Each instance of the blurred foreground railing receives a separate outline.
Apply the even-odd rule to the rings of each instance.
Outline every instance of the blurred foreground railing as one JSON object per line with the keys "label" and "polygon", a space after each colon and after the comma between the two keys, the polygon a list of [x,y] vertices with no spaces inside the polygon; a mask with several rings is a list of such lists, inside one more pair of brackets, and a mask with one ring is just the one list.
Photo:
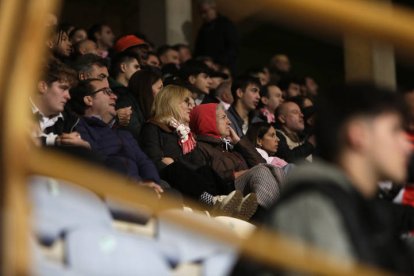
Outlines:
{"label": "blurred foreground railing", "polygon": [[[32,124],[28,99],[36,86],[41,62],[44,57],[47,30],[45,21],[48,13],[56,11],[59,2],[48,0],[1,0],[0,5],[0,36],[2,40],[0,47],[0,127],[1,131],[0,142],[1,161],[0,166],[1,189],[0,193],[1,215],[1,275],[30,275],[30,262],[29,237],[31,233],[29,202],[28,204],[26,177],[31,174],[40,174],[67,180],[89,189],[102,196],[107,195],[136,207],[147,206],[155,213],[175,205],[173,199],[165,198],[159,202],[152,202],[151,197],[146,196],[149,191],[137,187],[124,178],[62,154],[39,149],[33,146],[28,137]],[[396,47],[406,51],[409,56],[414,54],[408,50],[414,41],[414,33],[409,28],[414,25],[413,13],[395,8],[393,12],[371,2],[349,0],[345,1],[311,0],[284,0],[272,1],[268,0],[260,2],[268,7],[268,11],[282,17],[302,16],[298,21],[318,27],[324,26],[332,30],[354,32],[374,38],[393,42]],[[265,229],[256,232],[251,239],[244,241],[228,230],[219,231],[208,224],[194,220],[189,216],[174,215],[170,220],[191,230],[231,245],[239,246],[242,254],[260,262],[277,267],[315,274],[332,275],[384,275],[380,271],[360,265],[350,266],[348,262],[334,259],[316,249],[295,243]],[[236,7],[243,3],[238,1]]]}

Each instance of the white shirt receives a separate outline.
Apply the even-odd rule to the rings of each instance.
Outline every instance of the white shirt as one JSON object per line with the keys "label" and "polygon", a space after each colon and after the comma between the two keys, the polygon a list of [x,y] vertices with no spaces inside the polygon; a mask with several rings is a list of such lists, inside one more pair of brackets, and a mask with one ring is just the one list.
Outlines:
{"label": "white shirt", "polygon": [[39,114],[40,116],[39,121],[38,119],[40,129],[40,133],[33,134],[37,137],[45,137],[46,139],[46,145],[55,145],[56,139],[59,135],[52,133],[47,134],[44,132],[46,128],[53,126],[61,117],[63,120],[63,114],[61,113],[55,116],[51,117],[44,116],[44,114],[35,106],[33,102],[32,103],[32,110],[33,114]]}

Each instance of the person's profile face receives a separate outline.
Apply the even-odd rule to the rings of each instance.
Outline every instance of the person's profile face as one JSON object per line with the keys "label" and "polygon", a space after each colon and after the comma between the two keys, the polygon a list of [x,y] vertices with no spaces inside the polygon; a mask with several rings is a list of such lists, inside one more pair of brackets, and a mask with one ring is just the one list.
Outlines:
{"label": "person's profile face", "polygon": [[289,102],[290,103],[285,103],[287,104],[286,111],[284,115],[285,121],[285,126],[292,131],[296,132],[300,132],[304,130],[304,117],[301,111],[299,106],[295,103]]}
{"label": "person's profile face", "polygon": [[364,129],[365,135],[365,141],[364,148],[365,154],[371,163],[372,170],[380,180],[389,180],[398,183],[404,182],[407,175],[407,168],[409,156],[411,152],[411,146],[407,138],[403,129],[402,120],[399,114],[388,112],[380,115],[366,122]]}
{"label": "person's profile face", "polygon": [[257,143],[261,149],[265,150],[267,153],[272,155],[276,153],[277,152],[278,144],[279,140],[276,134],[276,132],[275,128],[271,126],[268,131],[267,131],[263,137],[264,138],[259,138],[257,139]]}
{"label": "person's profile face", "polygon": [[220,109],[216,111],[216,124],[218,135],[219,133],[222,137],[226,137],[230,136],[230,121],[227,116],[225,111],[221,109]]}

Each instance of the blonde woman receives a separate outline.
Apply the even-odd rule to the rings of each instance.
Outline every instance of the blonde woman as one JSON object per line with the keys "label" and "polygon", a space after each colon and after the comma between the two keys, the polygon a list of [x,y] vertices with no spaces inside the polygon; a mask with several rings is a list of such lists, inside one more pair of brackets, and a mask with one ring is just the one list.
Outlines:
{"label": "blonde woman", "polygon": [[[257,202],[255,207],[255,199],[253,195],[243,199],[241,193],[233,191],[231,188],[221,183],[220,179],[208,165],[201,151],[198,149],[196,141],[189,127],[190,117],[190,113],[194,105],[190,90],[183,87],[175,85],[168,85],[161,90],[156,96],[152,108],[152,117],[144,126],[140,137],[141,147],[154,162],[161,175],[161,178],[170,183],[172,187],[178,190],[188,197],[198,200],[209,205],[214,205],[227,215],[233,215],[244,218],[241,210],[245,210],[247,205],[251,206],[249,212],[257,208]],[[228,194],[228,196],[218,196]]]}

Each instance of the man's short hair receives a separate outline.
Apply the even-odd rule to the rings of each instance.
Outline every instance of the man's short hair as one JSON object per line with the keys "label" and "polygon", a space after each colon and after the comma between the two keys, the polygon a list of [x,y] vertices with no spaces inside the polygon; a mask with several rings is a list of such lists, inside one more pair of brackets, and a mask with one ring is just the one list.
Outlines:
{"label": "man's short hair", "polygon": [[172,46],[168,45],[163,45],[159,47],[157,51],[157,54],[159,57],[165,54],[166,53],[171,50],[176,51]]}
{"label": "man's short hair", "polygon": [[90,73],[92,69],[92,66],[95,65],[99,67],[108,67],[108,61],[105,59],[101,57],[94,54],[86,54],[81,56],[76,59],[72,66],[78,73]]}
{"label": "man's short hair", "polygon": [[275,82],[269,82],[269,83],[261,87],[260,94],[261,97],[265,97],[268,98],[269,96],[269,92],[268,88],[271,86],[275,86],[279,88],[278,84]]}
{"label": "man's short hair", "polygon": [[315,127],[315,134],[318,145],[320,156],[325,159],[332,162],[336,162],[344,144],[344,135],[343,130],[347,123],[353,118],[360,116],[371,118],[375,117],[384,113],[390,112],[404,115],[405,109],[403,102],[399,94],[385,88],[378,87],[370,83],[353,83],[334,88],[326,93],[321,94],[317,100],[316,104],[317,112]]}
{"label": "man's short hair", "polygon": [[111,63],[111,68],[110,73],[113,78],[115,78],[121,73],[121,69],[120,67],[122,63],[130,62],[134,59],[136,59],[139,64],[141,65],[141,60],[139,56],[139,55],[134,52],[127,51],[125,52],[121,52],[114,56]]}
{"label": "man's short hair", "polygon": [[69,106],[70,110],[81,116],[83,116],[87,107],[87,106],[84,101],[84,97],[93,92],[93,87],[89,81],[80,81],[78,85],[70,89],[70,94],[71,98],[68,103],[68,108]]}
{"label": "man's short hair", "polygon": [[285,75],[278,83],[278,87],[283,91],[287,91],[291,83],[294,83],[299,85],[302,83],[300,79],[296,76],[292,75]]}
{"label": "man's short hair", "polygon": [[225,81],[224,81],[216,88],[215,93],[215,97],[217,97],[221,98],[221,97],[228,89],[231,90],[231,81],[227,80]]}
{"label": "man's short hair", "polygon": [[43,70],[43,74],[41,78],[44,81],[49,85],[56,81],[61,81],[68,82],[70,86],[75,86],[77,83],[77,75],[75,71],[57,59],[55,58],[51,58],[46,65]]}
{"label": "man's short hair", "polygon": [[238,77],[233,81],[231,88],[232,95],[234,99],[234,103],[238,101],[237,90],[240,89],[244,92],[248,85],[255,85],[260,88],[261,86],[260,81],[258,78],[247,75],[243,75]]}
{"label": "man's short hair", "polygon": [[196,76],[202,73],[209,75],[211,74],[211,69],[204,63],[200,61],[193,59],[191,59],[182,64],[180,71],[180,76],[182,80],[187,81],[190,76]]}

